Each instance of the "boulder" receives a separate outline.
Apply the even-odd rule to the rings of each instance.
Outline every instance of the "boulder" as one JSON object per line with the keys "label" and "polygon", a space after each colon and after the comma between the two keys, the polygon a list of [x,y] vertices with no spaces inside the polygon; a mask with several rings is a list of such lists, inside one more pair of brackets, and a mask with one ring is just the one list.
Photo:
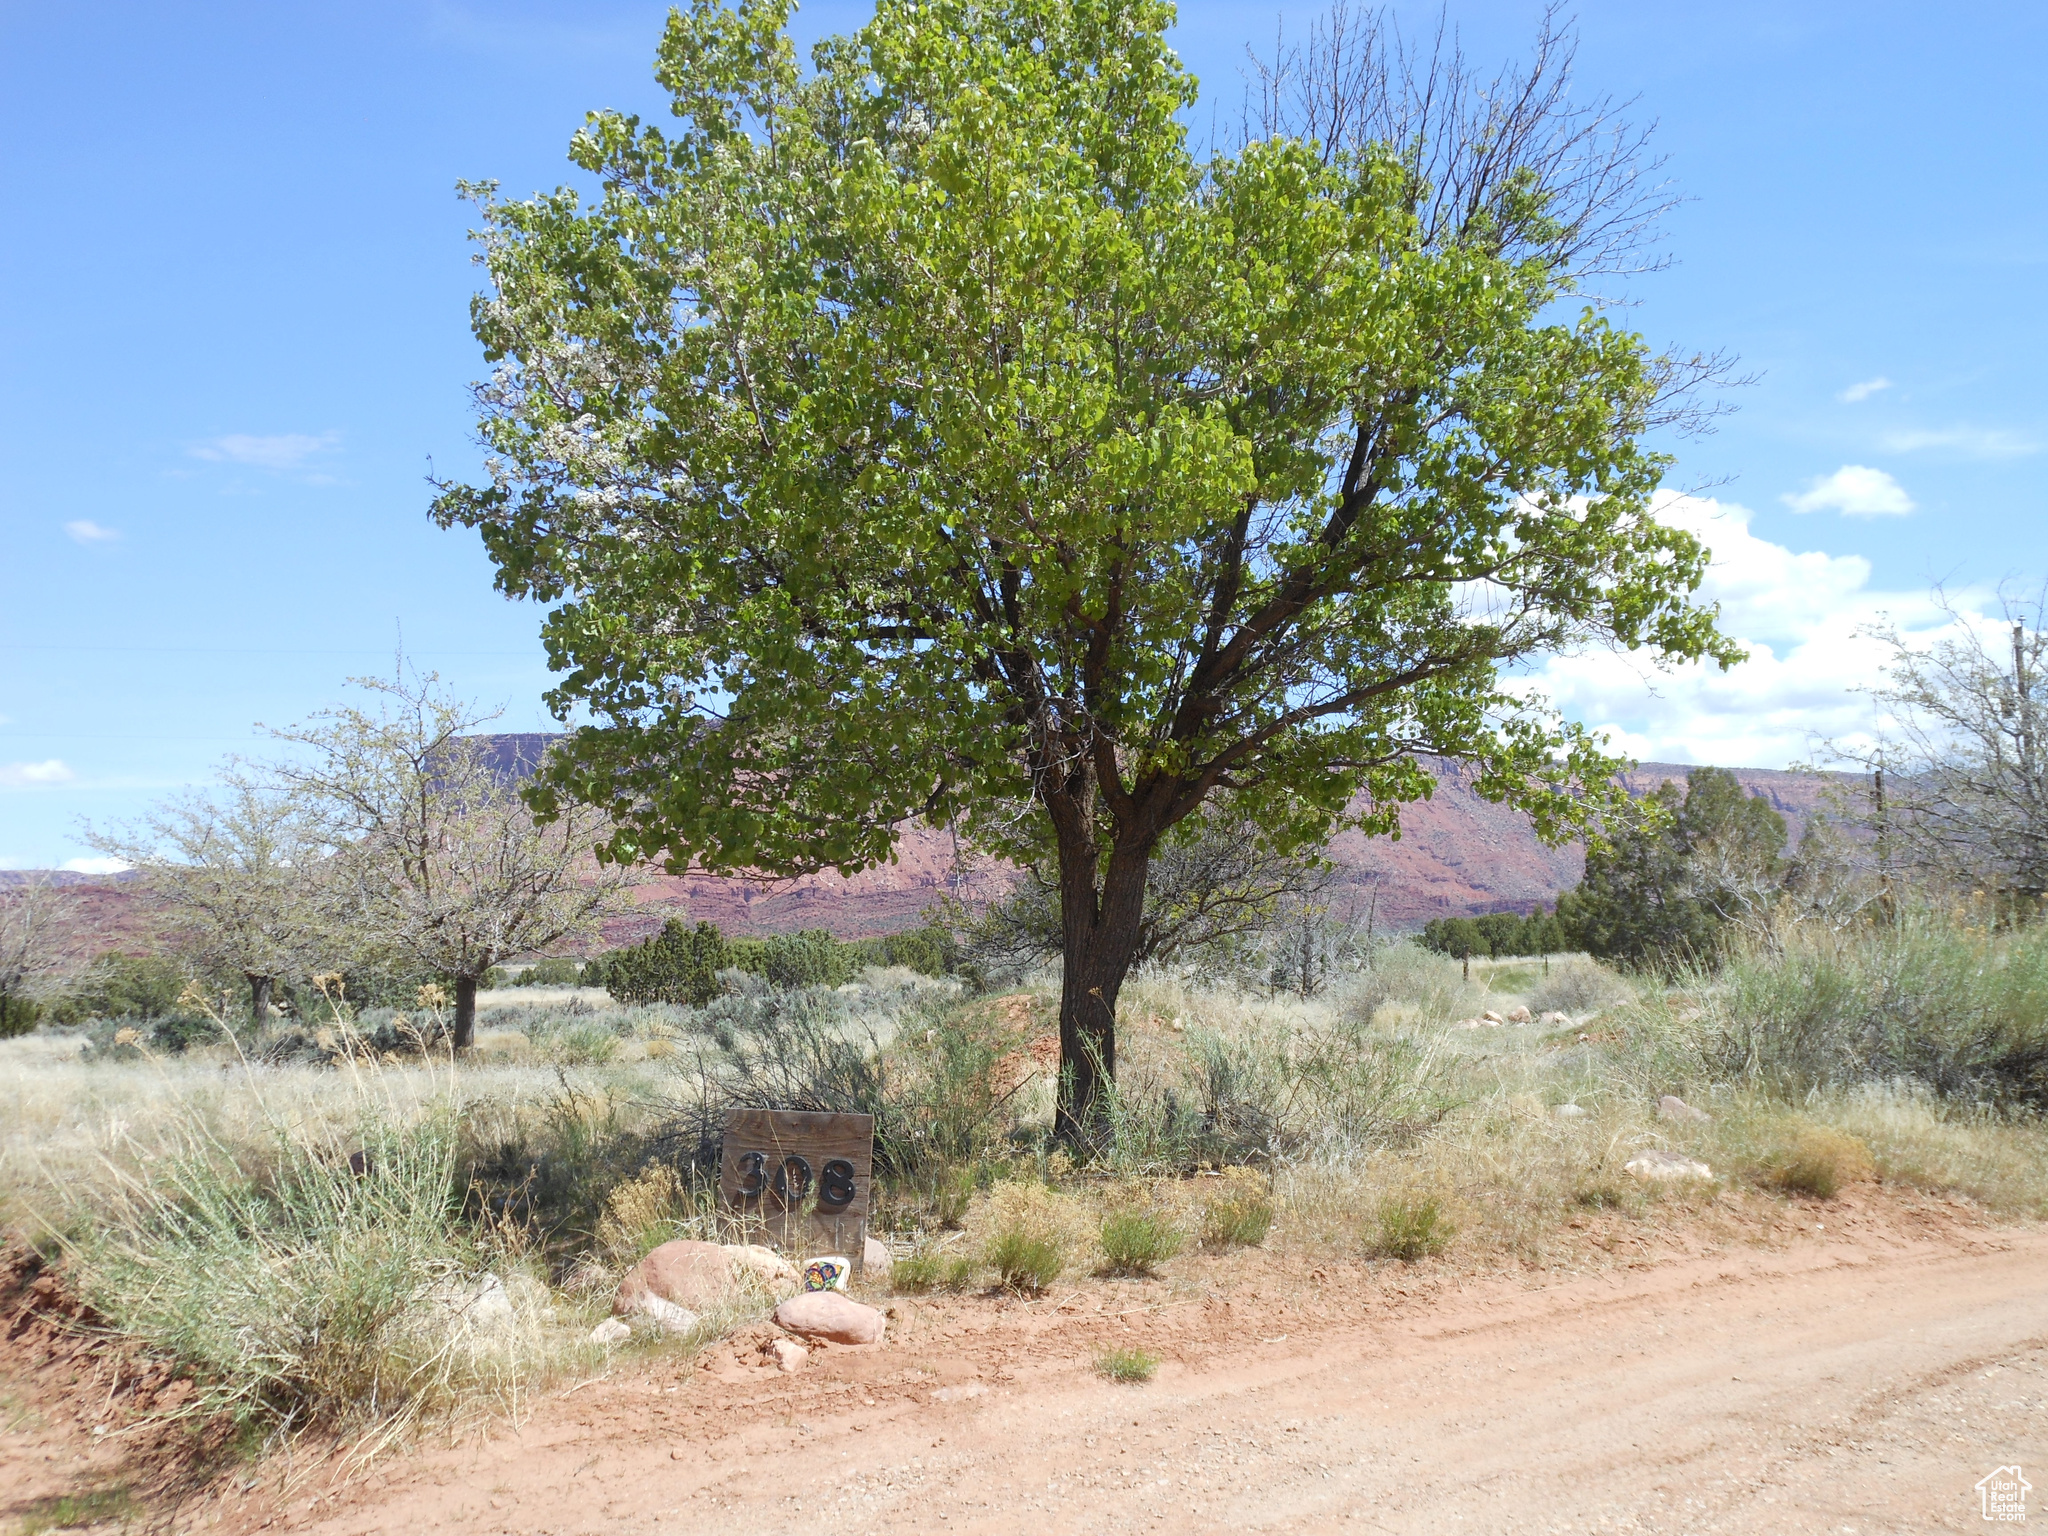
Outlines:
{"label": "boulder", "polygon": [[1487,1010],[1482,1013],[1481,1018],[1486,1024],[1497,1026],[1506,1022],[1498,1012]]}
{"label": "boulder", "polygon": [[1507,1011],[1504,1017],[1505,1023],[1521,1025],[1530,1023],[1532,1019],[1530,1011],[1527,1006],[1517,1006]]}
{"label": "boulder", "polygon": [[730,1295],[734,1282],[734,1260],[723,1246],[706,1242],[679,1240],[660,1245],[640,1260],[621,1282],[613,1306],[614,1313],[622,1316],[644,1310],[647,1299],[658,1299],[686,1310],[701,1310],[718,1304]]}
{"label": "boulder", "polygon": [[1667,1094],[1658,1099],[1657,1112],[1659,1118],[1672,1121],[1689,1122],[1708,1122],[1711,1118],[1707,1113],[1685,1102],[1676,1096]]}
{"label": "boulder", "polygon": [[634,1322],[650,1331],[679,1336],[687,1334],[697,1326],[699,1319],[695,1312],[659,1297],[644,1297],[634,1313]]}
{"label": "boulder", "polygon": [[774,1313],[774,1322],[792,1334],[847,1344],[881,1343],[887,1321],[882,1313],[852,1300],[839,1292],[827,1290],[800,1294],[780,1303]]}
{"label": "boulder", "polygon": [[1558,1118],[1571,1119],[1583,1118],[1587,1115],[1588,1111],[1574,1103],[1567,1103],[1556,1107],[1554,1113]]}
{"label": "boulder", "polygon": [[766,1341],[762,1346],[762,1352],[784,1373],[794,1373],[801,1370],[807,1362],[809,1351],[802,1345],[790,1339],[779,1338]]}
{"label": "boulder", "polygon": [[863,1261],[865,1274],[873,1278],[887,1278],[893,1266],[893,1256],[887,1244],[871,1236],[865,1239]]}
{"label": "boulder", "polygon": [[796,1267],[772,1249],[761,1245],[729,1244],[723,1247],[732,1264],[734,1275],[745,1273],[756,1276],[770,1292],[779,1298],[791,1294],[798,1288],[800,1277]]}
{"label": "boulder", "polygon": [[625,1341],[631,1336],[631,1328],[625,1321],[617,1317],[612,1317],[600,1322],[591,1332],[589,1341],[602,1345],[615,1345]]}
{"label": "boulder", "polygon": [[1563,1012],[1554,1010],[1541,1014],[1540,1023],[1549,1026],[1569,1026],[1572,1022],[1570,1016]]}
{"label": "boulder", "polygon": [[1641,1179],[1660,1182],[1688,1179],[1712,1179],[1712,1171],[1708,1165],[1682,1155],[1660,1150],[1649,1150],[1638,1154],[1625,1164],[1625,1172]]}

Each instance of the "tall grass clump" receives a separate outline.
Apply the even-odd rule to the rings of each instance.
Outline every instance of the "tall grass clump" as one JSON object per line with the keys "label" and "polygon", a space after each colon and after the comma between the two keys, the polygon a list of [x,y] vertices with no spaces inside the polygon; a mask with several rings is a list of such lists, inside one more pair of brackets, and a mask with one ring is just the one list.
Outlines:
{"label": "tall grass clump", "polygon": [[1999,933],[1933,908],[1903,910],[1895,921],[1836,932],[1816,924],[1793,924],[1742,945],[1730,956],[1720,985],[1711,995],[1704,1049],[1708,1070],[1791,1095],[1899,1079],[1918,1081],[1943,1098],[2004,1110],[2048,1110],[2048,924]]}
{"label": "tall grass clump", "polygon": [[1412,1193],[1390,1194],[1381,1200],[1367,1248],[1375,1255],[1410,1262],[1439,1254],[1447,1245],[1454,1231],[1443,1200],[1434,1194]]}
{"label": "tall grass clump", "polygon": [[68,1242],[83,1297],[116,1328],[175,1358],[194,1374],[202,1409],[258,1427],[287,1429],[312,1422],[393,1428],[489,1399],[510,1405],[556,1362],[536,1341],[550,1319],[547,1294],[500,1245],[461,1224],[455,1117],[443,1106],[409,1122],[367,1110],[340,1141],[277,1129],[268,1166],[249,1170],[200,1123],[185,1123],[171,1143],[134,1159],[92,1210],[68,1212]]}
{"label": "tall grass clump", "polygon": [[1538,1013],[1557,1011],[1572,1014],[1590,1013],[1628,999],[1632,990],[1623,978],[1591,957],[1583,955],[1564,955],[1552,961],[1549,971],[1533,988],[1529,997],[1529,1007]]}
{"label": "tall grass clump", "polygon": [[1274,1221],[1274,1202],[1266,1180],[1254,1170],[1240,1167],[1224,1170],[1218,1187],[1203,1200],[1200,1233],[1201,1247],[1212,1252],[1222,1252],[1239,1247],[1254,1247],[1264,1242]]}
{"label": "tall grass clump", "polygon": [[1040,1184],[1020,1181],[996,1185],[981,1212],[980,1250],[983,1262],[1004,1288],[1020,1294],[1040,1294],[1064,1272],[1081,1243],[1087,1217],[1076,1199]]}
{"label": "tall grass clump", "polygon": [[1108,1274],[1132,1277],[1152,1276],[1159,1265],[1179,1254],[1186,1238],[1171,1214],[1157,1210],[1133,1207],[1111,1211],[1102,1221],[1097,1238],[1104,1257],[1103,1271]]}
{"label": "tall grass clump", "polygon": [[1460,963],[1408,941],[1378,948],[1345,990],[1341,1001],[1344,1011],[1361,1023],[1409,1022],[1423,1026],[1441,1026],[1472,1015],[1485,1006],[1485,986],[1468,979]]}

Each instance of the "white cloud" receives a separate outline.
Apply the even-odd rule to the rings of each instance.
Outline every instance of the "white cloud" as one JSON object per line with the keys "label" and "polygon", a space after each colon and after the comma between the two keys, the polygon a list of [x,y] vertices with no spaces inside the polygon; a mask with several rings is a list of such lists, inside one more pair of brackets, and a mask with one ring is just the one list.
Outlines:
{"label": "white cloud", "polygon": [[190,449],[191,456],[204,460],[240,464],[280,471],[301,469],[309,460],[338,448],[340,433],[330,431],[321,435],[291,434],[264,436],[233,434],[217,437]]}
{"label": "white cloud", "polygon": [[89,520],[75,520],[64,523],[64,530],[73,540],[82,544],[91,544],[118,541],[121,536],[118,531],[101,526]]}
{"label": "white cloud", "polygon": [[2041,450],[2040,442],[2020,434],[1998,429],[1953,427],[1939,430],[1903,430],[1891,432],[1884,437],[1883,444],[1889,451],[1906,452],[1945,450],[1970,459],[2001,459],[2031,456]]}
{"label": "white cloud", "polygon": [[[1750,658],[1724,673],[1709,664],[1661,672],[1640,657],[1600,650],[1551,660],[1527,681],[1573,719],[1606,731],[1614,748],[1642,760],[1778,768],[1812,757],[1824,737],[1851,743],[1866,735],[1873,722],[1872,703],[1856,690],[1881,681],[1888,651],[1859,629],[1887,618],[1919,645],[1952,623],[1927,593],[1871,590],[1871,564],[1860,556],[1796,550],[1756,537],[1745,507],[1667,493],[1659,498],[1659,516],[1698,535],[1714,554],[1698,599],[1721,604],[1721,629],[1746,645]],[[1988,593],[1950,591],[1948,599],[1967,609],[1992,601]]]}
{"label": "white cloud", "polygon": [[1848,516],[1904,515],[1914,510],[1915,504],[1901,485],[1887,472],[1861,465],[1845,465],[1831,474],[1812,481],[1806,490],[1795,495],[1787,494],[1781,498],[1792,511],[1803,513],[1832,509]]}
{"label": "white cloud", "polygon": [[39,763],[22,763],[0,764],[0,789],[17,789],[41,787],[70,782],[76,775],[62,760],[52,758]]}
{"label": "white cloud", "polygon": [[93,875],[103,875],[121,873],[133,867],[129,864],[117,858],[90,857],[66,860],[59,867],[62,871]]}
{"label": "white cloud", "polygon": [[1885,377],[1880,376],[1852,384],[1839,393],[1838,400],[1847,403],[1858,403],[1892,386],[1892,381]]}

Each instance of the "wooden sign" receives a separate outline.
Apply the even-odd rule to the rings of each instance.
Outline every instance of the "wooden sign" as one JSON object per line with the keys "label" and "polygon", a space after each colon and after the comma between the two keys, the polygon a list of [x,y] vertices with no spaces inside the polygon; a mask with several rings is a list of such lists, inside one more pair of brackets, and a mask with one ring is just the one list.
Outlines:
{"label": "wooden sign", "polygon": [[773,1244],[798,1258],[813,1253],[845,1254],[858,1269],[862,1268],[872,1189],[873,1116],[862,1114],[766,1110],[734,1110],[727,1114],[719,1186],[725,1207]]}

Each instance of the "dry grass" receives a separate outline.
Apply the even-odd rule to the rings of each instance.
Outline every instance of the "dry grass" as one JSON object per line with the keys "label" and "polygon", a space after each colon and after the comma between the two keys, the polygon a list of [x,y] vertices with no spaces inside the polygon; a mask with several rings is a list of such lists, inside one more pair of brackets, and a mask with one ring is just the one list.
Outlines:
{"label": "dry grass", "polygon": [[[1375,972],[1312,1002],[1196,989],[1164,977],[1138,977],[1124,990],[1119,1138],[1097,1168],[1078,1171],[1048,1144],[1052,1084],[1043,1075],[974,1117],[956,1152],[921,1163],[889,1194],[888,1219],[911,1242],[892,1279],[903,1292],[998,1283],[1031,1292],[1080,1266],[1173,1276],[1180,1233],[1212,1253],[1262,1243],[1284,1255],[1543,1262],[1559,1254],[1568,1224],[1593,1208],[1648,1222],[1693,1220],[1732,1186],[1787,1199],[1828,1199],[1861,1177],[1965,1196],[2002,1216],[2048,1217],[2048,1132],[2038,1120],[1990,1113],[1897,1084],[1777,1096],[1763,1082],[1715,1082],[1705,1041],[1726,999],[1572,973],[1571,984],[1612,1000],[1569,1030],[1438,1028],[1484,1005],[1504,1012],[1543,984],[1540,963],[1475,964],[1469,988],[1455,964],[1400,948],[1381,955]],[[656,1105],[677,1106],[676,1019],[595,1020],[575,997],[501,995],[484,1049],[468,1061],[259,1069],[212,1048],[163,1060],[80,1062],[76,1042],[40,1034],[0,1043],[0,1221],[61,1240],[116,1321],[203,1366],[218,1405],[279,1426],[322,1416],[386,1437],[413,1423],[515,1409],[545,1382],[604,1357],[586,1338],[624,1267],[670,1236],[721,1236],[707,1190],[647,1151]],[[1624,1171],[1632,1156],[1654,1148],[1705,1161],[1713,1181],[1649,1185]],[[983,1087],[1025,1035],[914,1079],[934,1095],[965,1072]],[[1047,1012],[1044,998],[977,1000],[958,1015],[1027,1024]],[[681,1348],[760,1316],[759,1298],[741,1298]],[[1677,1093],[1709,1114],[1705,1121],[1659,1119],[1659,1094]],[[888,1050],[937,1052],[920,1026]],[[373,1179],[349,1174],[348,1153],[368,1148]],[[586,1050],[575,1031],[601,1029],[614,1045]]]}

